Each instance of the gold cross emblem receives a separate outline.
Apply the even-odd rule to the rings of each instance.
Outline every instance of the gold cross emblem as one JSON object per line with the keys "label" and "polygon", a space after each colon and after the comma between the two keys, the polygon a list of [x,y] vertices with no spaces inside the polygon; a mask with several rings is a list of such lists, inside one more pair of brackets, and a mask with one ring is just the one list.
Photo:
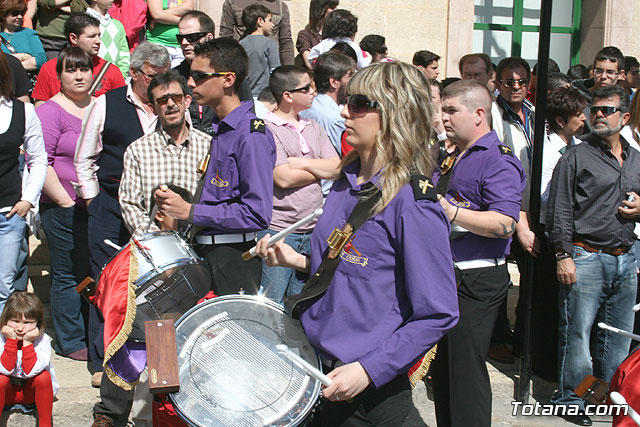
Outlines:
{"label": "gold cross emblem", "polygon": [[254,129],[258,130],[261,126],[264,126],[264,122],[261,120],[254,120]]}
{"label": "gold cross emblem", "polygon": [[422,194],[426,194],[426,193],[429,188],[433,188],[433,185],[427,180],[420,180],[419,182],[419,186],[422,191]]}

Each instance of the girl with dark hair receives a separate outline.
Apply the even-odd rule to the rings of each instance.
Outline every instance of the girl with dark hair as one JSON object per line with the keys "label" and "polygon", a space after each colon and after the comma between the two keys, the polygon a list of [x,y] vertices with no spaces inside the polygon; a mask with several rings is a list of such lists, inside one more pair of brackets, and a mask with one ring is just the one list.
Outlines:
{"label": "girl with dark hair", "polygon": [[312,48],[308,56],[309,62],[314,62],[317,57],[331,49],[337,42],[344,42],[348,44],[353,48],[357,55],[357,68],[360,69],[365,67],[371,63],[372,57],[366,52],[361,49],[354,41],[358,28],[357,22],[358,18],[353,15],[350,11],[342,9],[336,9],[327,16],[325,20],[322,34],[323,40]]}
{"label": "girl with dark hair", "polygon": [[44,331],[44,316],[42,304],[34,293],[16,292],[9,297],[0,318],[1,331],[0,338],[0,407],[16,404],[35,404],[39,417],[38,427],[52,426],[52,408],[54,396],[59,388],[51,360],[51,339]]}
{"label": "girl with dark hair", "polygon": [[[299,55],[296,59],[296,65],[303,65],[311,71],[312,67],[308,59],[311,48],[322,41],[322,31],[326,17],[337,8],[339,4],[339,0],[311,0],[309,14],[309,22],[305,28],[298,33],[296,44]],[[297,63],[301,61],[303,63]]]}
{"label": "girl with dark hair", "polygon": [[83,300],[75,290],[75,286],[89,274],[87,231],[87,215],[85,203],[74,191],[71,182],[78,182],[73,162],[77,143],[80,134],[84,112],[93,99],[89,93],[92,82],[92,61],[89,55],[78,47],[66,47],[60,54],[56,66],[57,75],[61,85],[61,91],[35,110],[41,119],[48,160],[47,176],[44,185],[40,206],[41,222],[47,238],[51,265],[51,310],[55,332],[54,348],[57,353],[75,360],[87,360],[87,347],[85,339],[85,323],[83,319]]}
{"label": "girl with dark hair", "polygon": [[[16,283],[18,272],[18,263],[22,254],[26,236],[26,217],[30,209],[37,205],[46,173],[46,156],[40,122],[32,105],[14,98],[11,88],[11,75],[6,56],[3,53],[0,57],[0,184],[0,245],[2,252],[0,259],[0,308],[4,307],[5,301],[17,289],[22,283]],[[25,149],[29,173],[23,182],[19,168],[20,146]]]}

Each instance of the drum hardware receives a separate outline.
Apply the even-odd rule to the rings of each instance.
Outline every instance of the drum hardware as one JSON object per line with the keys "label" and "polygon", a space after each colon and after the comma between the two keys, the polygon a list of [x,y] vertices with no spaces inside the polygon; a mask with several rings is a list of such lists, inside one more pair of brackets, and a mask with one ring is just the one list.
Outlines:
{"label": "drum hardware", "polygon": [[117,250],[118,251],[119,251],[123,248],[120,246],[119,246],[110,240],[105,238],[103,242],[109,246]]}
{"label": "drum hardware", "polygon": [[[321,207],[311,214],[300,220],[292,225],[272,236],[268,239],[267,244],[267,248],[272,246],[278,241],[283,239],[301,227],[309,223],[320,216],[324,210]],[[244,261],[248,261],[256,256],[255,250],[255,246],[248,251],[247,251],[242,254],[242,258]]]}
{"label": "drum hardware", "polygon": [[329,247],[329,252],[327,256],[328,258],[332,259],[336,258],[343,248],[350,240],[353,233],[353,227],[347,222],[344,226],[342,230],[335,228],[327,240]]}
{"label": "drum hardware", "polygon": [[96,288],[96,284],[94,280],[90,277],[86,277],[83,281],[76,286],[76,292],[82,296],[85,300],[91,303],[91,297],[95,294]]}
{"label": "drum hardware", "polygon": [[153,258],[150,253],[148,248],[142,245],[137,239],[133,238],[132,241],[135,246],[136,246],[140,253],[145,259],[153,268],[153,270],[159,273],[160,273],[160,271],[158,267],[154,262]]}

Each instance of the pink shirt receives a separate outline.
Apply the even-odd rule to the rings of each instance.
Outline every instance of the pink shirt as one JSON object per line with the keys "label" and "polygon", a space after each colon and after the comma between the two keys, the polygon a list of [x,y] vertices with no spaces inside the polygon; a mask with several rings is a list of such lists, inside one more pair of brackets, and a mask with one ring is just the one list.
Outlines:
{"label": "pink shirt", "polygon": [[[336,152],[325,132],[319,124],[312,120],[300,119],[300,128],[298,129],[292,124],[269,112],[265,121],[273,135],[276,147],[276,160],[275,167],[288,163],[288,157],[298,157],[314,159],[328,159],[337,157]],[[274,209],[270,229],[280,231],[309,215],[322,206],[322,194],[320,180],[316,181],[305,186],[288,189],[283,189],[274,185]],[[297,230],[297,233],[304,233],[313,230],[316,221],[314,221]]]}

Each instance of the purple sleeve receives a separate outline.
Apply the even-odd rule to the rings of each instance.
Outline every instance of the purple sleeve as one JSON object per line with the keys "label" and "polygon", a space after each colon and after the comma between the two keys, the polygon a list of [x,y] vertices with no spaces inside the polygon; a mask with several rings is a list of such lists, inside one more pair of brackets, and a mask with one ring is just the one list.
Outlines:
{"label": "purple sleeve", "polygon": [[510,217],[518,222],[522,198],[522,193],[525,189],[526,179],[520,163],[518,159],[512,156],[503,156],[505,161],[499,162],[483,179],[483,187],[482,198],[488,210],[497,212]]}
{"label": "purple sleeve", "polygon": [[60,115],[51,103],[53,101],[49,101],[35,109],[42,125],[43,136],[45,144],[45,149],[47,154],[48,166],[53,166],[56,154],[58,144],[61,134],[61,130],[59,124]]}
{"label": "purple sleeve", "polygon": [[239,182],[239,200],[234,203],[222,203],[215,205],[197,204],[193,206],[192,212],[193,223],[200,226],[205,226],[224,233],[255,231],[266,229],[270,225],[273,209],[273,172],[275,161],[275,147],[271,133],[267,128],[264,134],[258,133],[252,133],[244,138],[238,145],[238,150],[236,154]]}
{"label": "purple sleeve", "polygon": [[[449,243],[449,232],[448,223],[440,206],[432,202],[421,201],[418,205],[403,212],[400,218],[397,235],[392,243],[397,249],[398,266],[403,266],[404,284],[399,291],[406,294],[405,300],[400,302],[400,309],[409,313],[405,323],[374,350],[360,358],[359,361],[378,388],[387,383],[400,374],[405,373],[457,323],[459,317],[457,292]],[[416,239],[417,234],[425,236],[425,225],[428,225],[428,239]]]}

